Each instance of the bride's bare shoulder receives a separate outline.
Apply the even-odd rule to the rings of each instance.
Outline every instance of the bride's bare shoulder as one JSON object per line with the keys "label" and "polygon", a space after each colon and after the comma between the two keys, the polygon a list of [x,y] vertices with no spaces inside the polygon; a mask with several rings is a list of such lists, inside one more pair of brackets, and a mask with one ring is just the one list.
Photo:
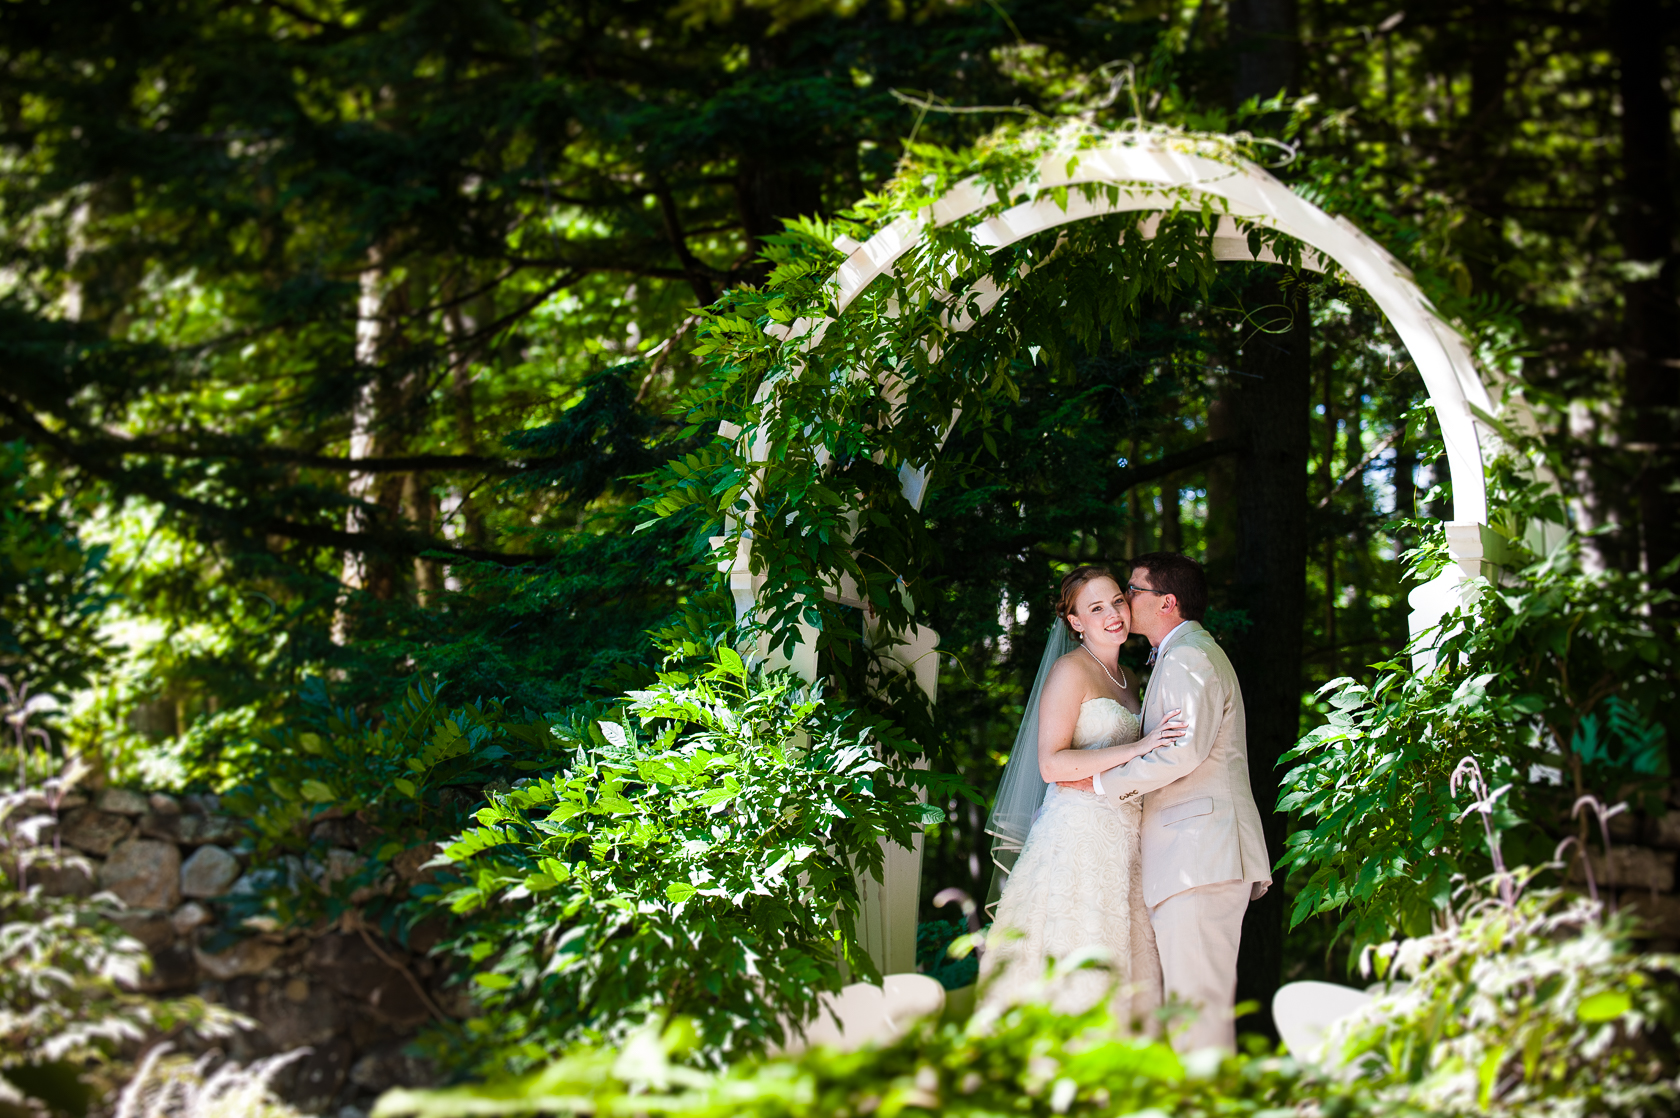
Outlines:
{"label": "bride's bare shoulder", "polygon": [[1080,648],[1077,647],[1059,657],[1053,666],[1052,671],[1059,672],[1078,671],[1082,674],[1086,662],[1092,658]]}
{"label": "bride's bare shoulder", "polygon": [[1051,670],[1047,683],[1057,683],[1064,687],[1078,686],[1081,691],[1091,691],[1095,676],[1096,661],[1081,649],[1076,648],[1057,659]]}

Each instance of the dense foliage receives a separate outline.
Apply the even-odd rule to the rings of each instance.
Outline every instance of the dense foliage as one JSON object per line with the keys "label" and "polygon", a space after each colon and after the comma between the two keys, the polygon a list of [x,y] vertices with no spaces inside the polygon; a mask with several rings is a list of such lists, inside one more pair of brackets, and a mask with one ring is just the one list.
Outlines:
{"label": "dense foliage", "polygon": [[[906,845],[931,812],[924,798],[969,793],[947,777],[910,768],[889,726],[873,724],[784,673],[750,670],[729,648],[628,694],[623,703],[540,717],[494,701],[449,708],[436,687],[418,689],[371,721],[330,703],[322,683],[312,688],[311,718],[265,739],[263,783],[230,791],[224,803],[252,820],[266,888],[231,903],[241,920],[271,926],[357,911],[400,938],[414,922],[443,909],[457,918],[441,948],[477,993],[484,1014],[438,1030],[429,1042],[447,1067],[522,1068],[584,1038],[614,1038],[651,1012],[677,1012],[696,1020],[706,1051],[717,1056],[757,1050],[811,1017],[821,993],[838,989],[845,974],[874,974],[854,935],[859,875],[880,873],[883,839]],[[393,892],[393,866],[402,866],[411,887]]]}
{"label": "dense foliage", "polygon": [[102,627],[113,598],[104,571],[108,547],[84,543],[76,523],[90,511],[86,502],[71,501],[38,464],[32,462],[23,443],[0,445],[0,671],[19,691],[68,698],[73,691],[87,688],[111,653]]}
{"label": "dense foliage", "polygon": [[650,1023],[618,1049],[584,1048],[522,1079],[437,1091],[390,1091],[373,1111],[380,1118],[451,1118],[464,1115],[668,1113],[771,1116],[812,1114],[1113,1115],[1156,1112],[1190,1116],[1258,1114],[1277,1111],[1298,1097],[1323,1096],[1342,1104],[1353,1091],[1310,1075],[1289,1059],[1235,1060],[1189,1073],[1167,1045],[1116,1035],[1101,1014],[1063,1018],[1039,1007],[1022,1007],[990,1030],[966,1029],[957,1024],[924,1023],[891,1046],[846,1054],[820,1048],[797,1059],[744,1062],[718,1074],[696,1071],[685,1058],[694,1036],[688,1022]]}
{"label": "dense foliage", "polygon": [[856,940],[859,875],[880,875],[883,839],[906,846],[926,815],[916,785],[944,788],[951,782],[911,769],[863,723],[785,673],[749,672],[735,652],[723,648],[716,662],[692,672],[664,672],[653,688],[633,692],[617,719],[598,721],[571,740],[578,753],[564,771],[526,781],[498,794],[439,858],[464,880],[441,899],[455,912],[475,915],[451,949],[473,961],[488,1013],[467,1029],[503,1059],[525,1064],[582,1037],[618,1037],[629,1021],[657,1011],[689,1015],[707,1052],[723,1055],[755,1051],[813,1016],[822,993],[839,989],[843,974],[877,976]]}
{"label": "dense foliage", "polygon": [[[1417,643],[1434,663],[1422,672],[1405,660],[1387,661],[1371,684],[1340,678],[1320,691],[1332,708],[1325,723],[1307,735],[1291,755],[1284,802],[1305,824],[1291,836],[1287,864],[1304,875],[1294,902],[1294,923],[1320,912],[1339,912],[1356,948],[1398,931],[1426,934],[1460,880],[1490,872],[1496,856],[1487,835],[1498,834],[1508,860],[1543,866],[1564,838],[1574,835],[1572,861],[1599,843],[1598,822],[1578,803],[1585,795],[1628,801],[1657,815],[1663,812],[1670,768],[1667,727],[1680,711],[1676,682],[1680,635],[1665,609],[1671,598],[1639,576],[1583,566],[1581,540],[1569,537],[1538,555],[1523,540],[1529,517],[1559,513],[1543,487],[1508,477],[1495,491],[1507,506],[1504,565],[1473,588],[1475,598]],[[1457,774],[1470,761],[1486,776],[1485,811],[1469,822]],[[1426,536],[1416,558],[1421,577],[1432,577],[1446,561],[1439,530]],[[1599,879],[1610,860],[1596,853]]]}

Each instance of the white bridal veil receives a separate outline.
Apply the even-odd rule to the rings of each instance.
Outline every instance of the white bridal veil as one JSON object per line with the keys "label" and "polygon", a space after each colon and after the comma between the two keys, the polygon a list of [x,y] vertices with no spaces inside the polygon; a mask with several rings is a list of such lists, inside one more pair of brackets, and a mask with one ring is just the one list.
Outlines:
{"label": "white bridal veil", "polygon": [[1045,796],[1048,785],[1041,776],[1039,761],[1038,730],[1041,696],[1051,668],[1058,659],[1078,646],[1078,641],[1060,617],[1055,621],[1022,717],[1021,723],[1006,765],[986,828],[992,839],[991,855],[996,867],[986,906],[989,911],[993,908],[1017,859]]}

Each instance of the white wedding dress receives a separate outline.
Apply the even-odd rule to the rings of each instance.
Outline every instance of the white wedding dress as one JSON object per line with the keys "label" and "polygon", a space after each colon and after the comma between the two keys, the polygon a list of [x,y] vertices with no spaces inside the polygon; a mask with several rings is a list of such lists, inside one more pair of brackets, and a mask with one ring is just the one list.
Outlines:
{"label": "white wedding dress", "polygon": [[[1135,796],[1115,805],[1091,793],[1051,785],[1002,892],[981,965],[982,1009],[993,1014],[1021,1001],[1046,1002],[1061,1012],[1083,1012],[1109,996],[1116,1021],[1148,1023],[1162,1001],[1161,966],[1149,914],[1143,900],[1140,841],[1142,804]],[[1141,718],[1114,699],[1102,697],[1082,703],[1072,747],[1086,749],[1129,744],[1141,737]],[[1095,958],[1106,966],[1049,971],[1050,965]]]}

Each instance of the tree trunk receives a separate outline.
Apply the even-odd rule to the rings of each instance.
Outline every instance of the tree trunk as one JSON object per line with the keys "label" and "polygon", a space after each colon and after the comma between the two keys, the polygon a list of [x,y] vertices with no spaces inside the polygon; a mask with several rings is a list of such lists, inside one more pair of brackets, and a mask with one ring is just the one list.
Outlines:
{"label": "tree trunk", "polygon": [[[1675,303],[1674,216],[1669,154],[1671,105],[1663,87],[1666,20],[1662,5],[1644,0],[1615,0],[1610,7],[1610,37],[1618,58],[1623,180],[1619,235],[1631,275],[1624,286],[1625,307],[1621,349],[1625,361],[1624,446],[1639,463],[1631,491],[1638,507],[1640,565],[1654,576],[1680,552],[1680,501],[1671,490],[1679,461],[1676,418],[1680,408],[1680,372],[1674,361],[1680,349],[1680,316]],[[1641,277],[1639,265],[1653,272]]]}
{"label": "tree trunk", "polygon": [[1486,218],[1479,245],[1473,245],[1467,264],[1477,287],[1490,288],[1499,246],[1503,244],[1502,221],[1505,213],[1506,171],[1504,156],[1507,127],[1506,101],[1514,46],[1506,0],[1481,0],[1476,9],[1476,24],[1470,41],[1470,112],[1465,134],[1470,179],[1466,195],[1471,207]]}
{"label": "tree trunk", "polygon": [[[1334,515],[1331,506],[1336,481],[1335,461],[1338,439],[1338,424],[1334,385],[1334,362],[1326,358],[1323,363],[1321,376],[1324,442],[1320,464],[1321,498],[1326,513]],[[1324,644],[1328,676],[1333,679],[1338,675],[1337,638],[1337,538],[1327,533],[1324,543],[1323,566],[1324,602]],[[1353,461],[1358,451],[1350,439],[1347,458]]]}
{"label": "tree trunk", "polygon": [[[1204,526],[1203,561],[1211,588],[1229,590],[1235,579],[1237,461],[1236,457],[1226,457],[1207,463],[1205,476],[1207,514]],[[1209,441],[1236,438],[1242,433],[1237,417],[1235,377],[1225,381],[1219,396],[1209,404],[1208,435]]]}
{"label": "tree trunk", "polygon": [[1231,45],[1234,53],[1234,101],[1238,106],[1252,96],[1263,101],[1279,94],[1296,92],[1300,51],[1297,3],[1293,0],[1231,0],[1228,15]]}
{"label": "tree trunk", "polygon": [[[419,534],[430,536],[435,530],[437,502],[426,475],[416,472],[404,475],[403,502],[405,517]],[[443,587],[443,565],[438,561],[417,556],[413,561],[413,573],[416,603],[425,608],[435,608],[438,604],[438,593]]]}
{"label": "tree trunk", "polygon": [[1168,481],[1161,487],[1162,513],[1161,538],[1161,550],[1176,553],[1183,552],[1182,512],[1181,505],[1181,489],[1176,481]]}
{"label": "tree trunk", "polygon": [[[1283,852],[1288,817],[1277,810],[1280,756],[1298,741],[1306,596],[1307,516],[1311,386],[1309,302],[1303,289],[1292,286],[1287,294],[1275,278],[1267,277],[1255,300],[1289,305],[1294,319],[1285,333],[1260,333],[1245,346],[1240,368],[1251,376],[1239,378],[1233,400],[1249,446],[1237,469],[1237,545],[1232,603],[1247,612],[1250,627],[1227,640],[1244,696],[1251,785],[1274,865]],[[1270,1000],[1280,980],[1285,907],[1283,874],[1275,871],[1273,887],[1247,910],[1238,965],[1238,1000],[1258,1000],[1262,1010],[1244,1026],[1271,1034]]]}
{"label": "tree trunk", "polygon": [[[1232,588],[1232,604],[1247,611],[1251,627],[1228,641],[1245,702],[1251,783],[1273,863],[1282,855],[1288,817],[1277,811],[1280,758],[1298,739],[1307,554],[1306,535],[1311,386],[1309,302],[1302,288],[1281,284],[1274,273],[1251,289],[1250,306],[1287,304],[1293,316],[1286,332],[1259,334],[1246,343],[1239,367],[1245,373],[1232,388],[1233,418],[1247,435],[1248,447],[1236,470],[1237,533]],[[1300,44],[1296,0],[1233,0],[1229,9],[1236,103],[1297,91]],[[1274,872],[1274,886],[1247,910],[1238,964],[1238,1000],[1258,1000],[1261,1010],[1243,1026],[1276,1036],[1269,1005],[1280,980],[1285,909],[1283,874]]]}
{"label": "tree trunk", "polygon": [[755,281],[761,279],[767,268],[756,258],[762,250],[765,237],[778,234],[783,230],[783,220],[806,216],[817,216],[822,212],[820,183],[815,177],[770,159],[761,161],[744,159],[738,168],[735,185],[737,208],[753,260],[747,269]]}
{"label": "tree trunk", "polygon": [[[364,377],[353,404],[349,457],[353,459],[385,456],[399,449],[400,440],[393,431],[403,386],[396,382],[390,355],[395,346],[393,325],[401,308],[393,304],[399,293],[388,289],[376,250],[361,275],[357,314],[356,361]],[[404,481],[401,475],[351,471],[347,478],[347,495],[353,503],[346,513],[346,532],[363,534],[382,519],[393,523],[401,514]],[[342,556],[341,581],[345,591],[361,591],[381,600],[395,596],[401,577],[390,557],[371,549],[347,549]],[[347,594],[340,601],[330,633],[334,643],[344,645],[351,639],[351,620]]]}
{"label": "tree trunk", "polygon": [[1410,518],[1416,516],[1416,495],[1415,475],[1418,462],[1415,450],[1408,448],[1401,441],[1396,450],[1393,468],[1394,506],[1393,515],[1397,518]]}
{"label": "tree trunk", "polygon": [[[382,324],[380,319],[382,273],[378,266],[379,256],[377,249],[371,253],[370,266],[361,273],[357,313],[355,359],[365,378],[358,388],[352,408],[349,456],[352,460],[373,457],[377,421],[379,378],[377,372]],[[371,523],[370,511],[364,504],[372,499],[378,474],[351,471],[347,478],[347,496],[352,503],[346,514],[346,532],[364,533]],[[341,584],[347,591],[364,589],[368,580],[368,556],[362,551],[346,549],[341,562]],[[341,597],[333,622],[331,635],[334,644],[348,644],[350,620],[345,598]]]}
{"label": "tree trunk", "polygon": [[[1141,499],[1137,485],[1133,486],[1126,495],[1127,505],[1127,516],[1125,538],[1125,549],[1127,561],[1132,561],[1145,550],[1141,545],[1142,535],[1142,522]],[[1136,439],[1129,440],[1127,451],[1129,464],[1135,464],[1137,460],[1138,445]]]}
{"label": "tree trunk", "polygon": [[[458,306],[452,308],[445,321],[452,342],[450,354],[450,391],[460,452],[471,455],[480,453],[472,366],[478,354],[469,350],[467,340],[475,328],[474,320],[466,316]],[[489,533],[480,503],[468,492],[462,492],[458,506],[464,535],[476,547],[488,546]]]}

